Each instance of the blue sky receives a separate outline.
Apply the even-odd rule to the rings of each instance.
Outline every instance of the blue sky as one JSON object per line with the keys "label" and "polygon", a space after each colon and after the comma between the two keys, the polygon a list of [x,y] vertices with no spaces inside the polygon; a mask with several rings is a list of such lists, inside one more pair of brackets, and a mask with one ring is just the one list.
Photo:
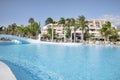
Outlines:
{"label": "blue sky", "polygon": [[87,19],[98,19],[102,16],[106,15],[110,15],[119,16],[120,14],[120,0],[0,0],[0,25],[6,26],[10,24],[15,23],[18,25],[27,25],[28,23],[28,19],[31,17],[33,17],[35,21],[40,21],[41,23],[41,28],[44,24],[44,21],[49,17],[53,18],[54,20],[58,20],[61,18],[59,17],[70,18],[76,18],[80,15],[84,15]]}

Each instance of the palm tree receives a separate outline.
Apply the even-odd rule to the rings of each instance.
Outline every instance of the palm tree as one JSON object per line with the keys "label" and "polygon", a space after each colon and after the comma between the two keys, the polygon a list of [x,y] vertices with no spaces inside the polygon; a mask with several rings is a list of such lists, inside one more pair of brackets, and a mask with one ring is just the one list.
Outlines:
{"label": "palm tree", "polygon": [[84,38],[84,34],[85,28],[87,25],[87,21],[86,21],[84,16],[82,15],[83,16],[79,16],[78,21],[78,25],[80,29],[81,27],[82,34],[81,35],[81,39],[83,43]]}
{"label": "palm tree", "polygon": [[27,27],[24,27],[23,32],[24,30],[24,36],[30,38],[31,38],[31,34],[32,36],[31,31],[29,26],[25,26]]}
{"label": "palm tree", "polygon": [[15,28],[15,31],[17,36],[21,36],[23,32],[23,31],[22,27],[19,26]]}
{"label": "palm tree", "polygon": [[71,20],[70,17],[69,19],[68,17],[65,21],[65,25],[64,29],[66,33],[65,34],[65,39],[66,37],[69,38],[71,34],[70,24]]}
{"label": "palm tree", "polygon": [[16,34],[15,29],[17,27],[16,23],[12,23],[14,24],[9,25],[7,29],[8,33],[8,34],[15,35]]}
{"label": "palm tree", "polygon": [[90,36],[89,31],[89,27],[87,25],[85,28],[84,38],[85,42],[87,40],[89,40]]}
{"label": "palm tree", "polygon": [[45,25],[53,23],[53,19],[50,17],[46,19],[45,24]]}
{"label": "palm tree", "polygon": [[54,24],[52,24],[52,43],[54,40]]}
{"label": "palm tree", "polygon": [[64,42],[66,42],[66,32],[65,19],[62,17],[61,17],[58,24],[63,26],[64,36]]}
{"label": "palm tree", "polygon": [[39,30],[37,30],[38,38],[38,40],[42,41],[41,40],[41,31],[40,22],[38,22]]}
{"label": "palm tree", "polygon": [[62,17],[61,17],[58,23],[64,25],[65,25],[65,19]]}
{"label": "palm tree", "polygon": [[33,18],[30,18],[28,21],[29,24],[30,22],[30,25],[28,25],[29,35],[30,33],[29,37],[32,38],[30,37],[34,35],[33,29],[33,25],[35,22]]}
{"label": "palm tree", "polygon": [[71,30],[69,26],[66,31],[66,38],[70,39],[71,41],[72,39],[71,34]]}
{"label": "palm tree", "polygon": [[105,37],[104,41],[108,41],[109,40],[109,36],[110,36],[112,32],[111,29],[111,24],[108,20],[105,24],[103,24],[101,29],[100,30],[101,35]]}
{"label": "palm tree", "polygon": [[76,41],[76,31],[78,28],[78,26],[74,26],[74,44]]}
{"label": "palm tree", "polygon": [[[65,22],[65,26],[66,36],[67,38],[71,38],[71,43],[72,41],[72,34],[71,27],[74,27],[75,25],[75,19],[73,18],[67,18]],[[74,39],[75,39],[75,38],[74,37]]]}
{"label": "palm tree", "polygon": [[31,18],[27,21],[32,25],[34,23],[34,19],[32,18]]}
{"label": "palm tree", "polygon": [[[75,25],[75,19],[74,18],[70,18],[69,20],[68,18],[68,26],[71,27],[69,26],[74,27],[74,41],[75,43],[76,33],[77,27]],[[71,32],[71,43],[72,41],[72,30]]]}
{"label": "palm tree", "polygon": [[52,29],[50,28],[48,28],[47,31],[48,32],[47,37],[49,40],[52,38],[53,32],[52,34]]}
{"label": "palm tree", "polygon": [[45,24],[46,25],[50,24],[52,29],[52,38],[51,36],[52,40],[51,40],[53,43],[54,35],[54,23],[52,18],[50,17],[46,19]]}
{"label": "palm tree", "polygon": [[119,38],[118,31],[114,28],[112,26],[111,31],[110,39],[112,40],[112,42],[118,41],[117,40],[118,36]]}
{"label": "palm tree", "polygon": [[27,21],[31,24],[29,25],[28,26],[30,34],[31,32],[31,36],[32,36],[36,39],[39,33],[40,33],[40,29],[39,26],[40,28],[40,23],[35,22],[33,18],[31,18]]}

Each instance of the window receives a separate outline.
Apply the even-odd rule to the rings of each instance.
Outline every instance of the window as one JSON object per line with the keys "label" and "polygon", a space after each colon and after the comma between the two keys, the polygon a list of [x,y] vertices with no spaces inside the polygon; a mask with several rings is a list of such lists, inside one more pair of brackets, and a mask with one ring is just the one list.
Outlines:
{"label": "window", "polygon": [[95,22],[96,27],[100,28],[98,27],[100,27],[100,23],[99,22]]}
{"label": "window", "polygon": [[93,25],[90,25],[90,27],[93,27]]}
{"label": "window", "polygon": [[95,29],[90,29],[90,31],[95,31]]}

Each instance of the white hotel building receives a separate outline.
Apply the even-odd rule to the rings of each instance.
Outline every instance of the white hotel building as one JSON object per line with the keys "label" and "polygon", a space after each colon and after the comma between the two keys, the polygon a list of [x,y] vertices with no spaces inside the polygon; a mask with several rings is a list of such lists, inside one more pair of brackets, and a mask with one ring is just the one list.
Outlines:
{"label": "white hotel building", "polygon": [[[102,28],[102,26],[105,22],[105,20],[87,20],[88,22],[89,31],[90,35],[92,35],[93,38],[100,38],[101,36],[100,32],[99,31],[100,28]],[[49,24],[43,27],[42,34],[41,32],[42,35],[47,34],[47,30],[48,28],[52,28],[53,26],[53,30],[54,29],[56,34],[58,34],[58,38],[64,38],[64,34],[63,27],[64,29],[63,25],[58,24],[58,21],[55,21],[55,24]],[[76,31],[76,38],[80,38],[81,36],[81,31],[82,30],[78,29]],[[70,27],[71,29],[71,33],[73,36],[74,33],[74,29],[73,31],[74,27]]]}

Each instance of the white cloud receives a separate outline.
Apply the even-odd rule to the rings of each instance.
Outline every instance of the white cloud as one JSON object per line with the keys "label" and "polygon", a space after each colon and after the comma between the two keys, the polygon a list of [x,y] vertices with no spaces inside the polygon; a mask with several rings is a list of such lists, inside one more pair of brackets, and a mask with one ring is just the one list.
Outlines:
{"label": "white cloud", "polygon": [[116,26],[120,29],[120,15],[103,15],[101,18],[111,22],[112,24]]}

